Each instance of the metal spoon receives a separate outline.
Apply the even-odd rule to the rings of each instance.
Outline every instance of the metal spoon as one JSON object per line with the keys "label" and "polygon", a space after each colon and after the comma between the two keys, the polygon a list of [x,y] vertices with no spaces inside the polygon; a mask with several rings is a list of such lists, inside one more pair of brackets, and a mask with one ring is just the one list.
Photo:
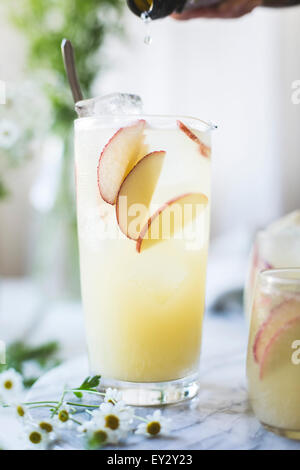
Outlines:
{"label": "metal spoon", "polygon": [[65,67],[66,73],[68,78],[72,93],[75,104],[79,101],[83,100],[83,96],[77,75],[73,47],[71,41],[67,39],[62,40],[61,48]]}

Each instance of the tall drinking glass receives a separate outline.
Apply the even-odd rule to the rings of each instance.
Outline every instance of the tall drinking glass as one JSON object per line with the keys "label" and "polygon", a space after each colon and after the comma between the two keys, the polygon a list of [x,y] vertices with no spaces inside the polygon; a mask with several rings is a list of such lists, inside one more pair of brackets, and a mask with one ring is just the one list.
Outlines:
{"label": "tall drinking glass", "polygon": [[278,434],[291,438],[300,439],[300,269],[296,268],[274,269],[264,271],[258,274],[254,298],[249,338],[247,371],[250,400],[254,411],[257,417],[266,428]]}
{"label": "tall drinking glass", "polygon": [[75,123],[75,151],[78,225],[82,295],[90,368],[92,373],[101,375],[103,387],[112,386],[122,389],[124,401],[131,404],[146,405],[175,402],[194,396],[198,390],[198,370],[204,309],[207,254],[209,234],[210,192],[210,136],[211,126],[197,119],[184,117],[121,115],[107,116],[89,116],[77,119]]}

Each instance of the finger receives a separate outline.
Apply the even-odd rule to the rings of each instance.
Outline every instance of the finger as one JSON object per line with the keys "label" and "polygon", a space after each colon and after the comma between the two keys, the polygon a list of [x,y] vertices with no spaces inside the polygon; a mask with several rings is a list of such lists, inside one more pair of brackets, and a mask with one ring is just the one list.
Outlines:
{"label": "finger", "polygon": [[176,13],[171,15],[174,19],[181,21],[182,20],[188,20],[198,18],[214,18],[216,17],[217,9],[214,7],[208,7],[210,8],[202,7],[204,8],[199,8],[185,11],[179,14]]}
{"label": "finger", "polygon": [[218,18],[236,18],[242,16],[248,12],[249,8],[249,4],[255,3],[258,1],[256,0],[228,0],[226,1],[221,3],[218,7]]}
{"label": "finger", "polygon": [[200,7],[195,9],[187,10],[182,13],[178,15],[177,14],[173,15],[176,19],[183,20],[191,19],[196,18],[212,18],[227,17],[233,9],[239,8],[241,1],[243,4],[245,0],[223,0],[222,2],[214,6],[210,7]]}
{"label": "finger", "polygon": [[261,6],[262,2],[261,0],[252,0],[250,1],[240,9],[235,11],[232,15],[231,18],[239,18],[252,12],[256,7]]}
{"label": "finger", "polygon": [[261,2],[255,4],[251,2],[241,11],[237,12],[236,13],[232,18],[240,18],[245,15],[247,15],[252,12],[255,8],[261,5]]}
{"label": "finger", "polygon": [[199,8],[191,10],[187,10],[180,14],[173,14],[172,17],[177,20],[187,20],[197,18],[237,18],[251,12],[256,7],[261,5],[262,0],[242,0],[226,0],[218,5],[214,7],[203,8]]}

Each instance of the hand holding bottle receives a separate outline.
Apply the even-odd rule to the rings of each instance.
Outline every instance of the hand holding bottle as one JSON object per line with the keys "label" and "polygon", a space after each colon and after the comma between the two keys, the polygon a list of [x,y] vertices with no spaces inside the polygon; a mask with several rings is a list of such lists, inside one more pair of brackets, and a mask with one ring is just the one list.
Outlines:
{"label": "hand holding bottle", "polygon": [[201,7],[193,9],[186,10],[179,14],[176,13],[171,16],[178,20],[185,20],[197,18],[238,18],[247,14],[253,11],[257,7],[262,5],[263,1],[261,0],[225,0],[216,5],[209,7]]}

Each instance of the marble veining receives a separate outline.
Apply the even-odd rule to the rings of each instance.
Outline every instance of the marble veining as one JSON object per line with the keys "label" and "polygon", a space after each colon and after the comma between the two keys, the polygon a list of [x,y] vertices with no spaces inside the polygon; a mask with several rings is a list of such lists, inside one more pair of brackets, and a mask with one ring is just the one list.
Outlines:
{"label": "marble veining", "polygon": [[[300,449],[300,442],[290,440],[274,435],[263,428],[253,414],[248,401],[245,371],[247,340],[247,331],[244,319],[238,314],[224,316],[208,315],[205,321],[204,329],[203,352],[201,362],[201,389],[199,395],[194,399],[188,402],[163,408],[163,413],[172,419],[173,425],[173,433],[168,437],[162,437],[158,439],[148,439],[141,436],[132,436],[119,449],[172,449],[176,450],[203,449],[239,449],[243,450],[258,449]],[[30,391],[28,400],[56,399],[64,383],[74,386],[78,385],[88,373],[88,366],[86,358],[81,357],[68,362],[53,370],[41,378]],[[60,446],[65,449],[82,449],[82,440],[75,434],[69,434],[66,440]],[[140,408],[139,414],[149,414],[149,408]]]}

